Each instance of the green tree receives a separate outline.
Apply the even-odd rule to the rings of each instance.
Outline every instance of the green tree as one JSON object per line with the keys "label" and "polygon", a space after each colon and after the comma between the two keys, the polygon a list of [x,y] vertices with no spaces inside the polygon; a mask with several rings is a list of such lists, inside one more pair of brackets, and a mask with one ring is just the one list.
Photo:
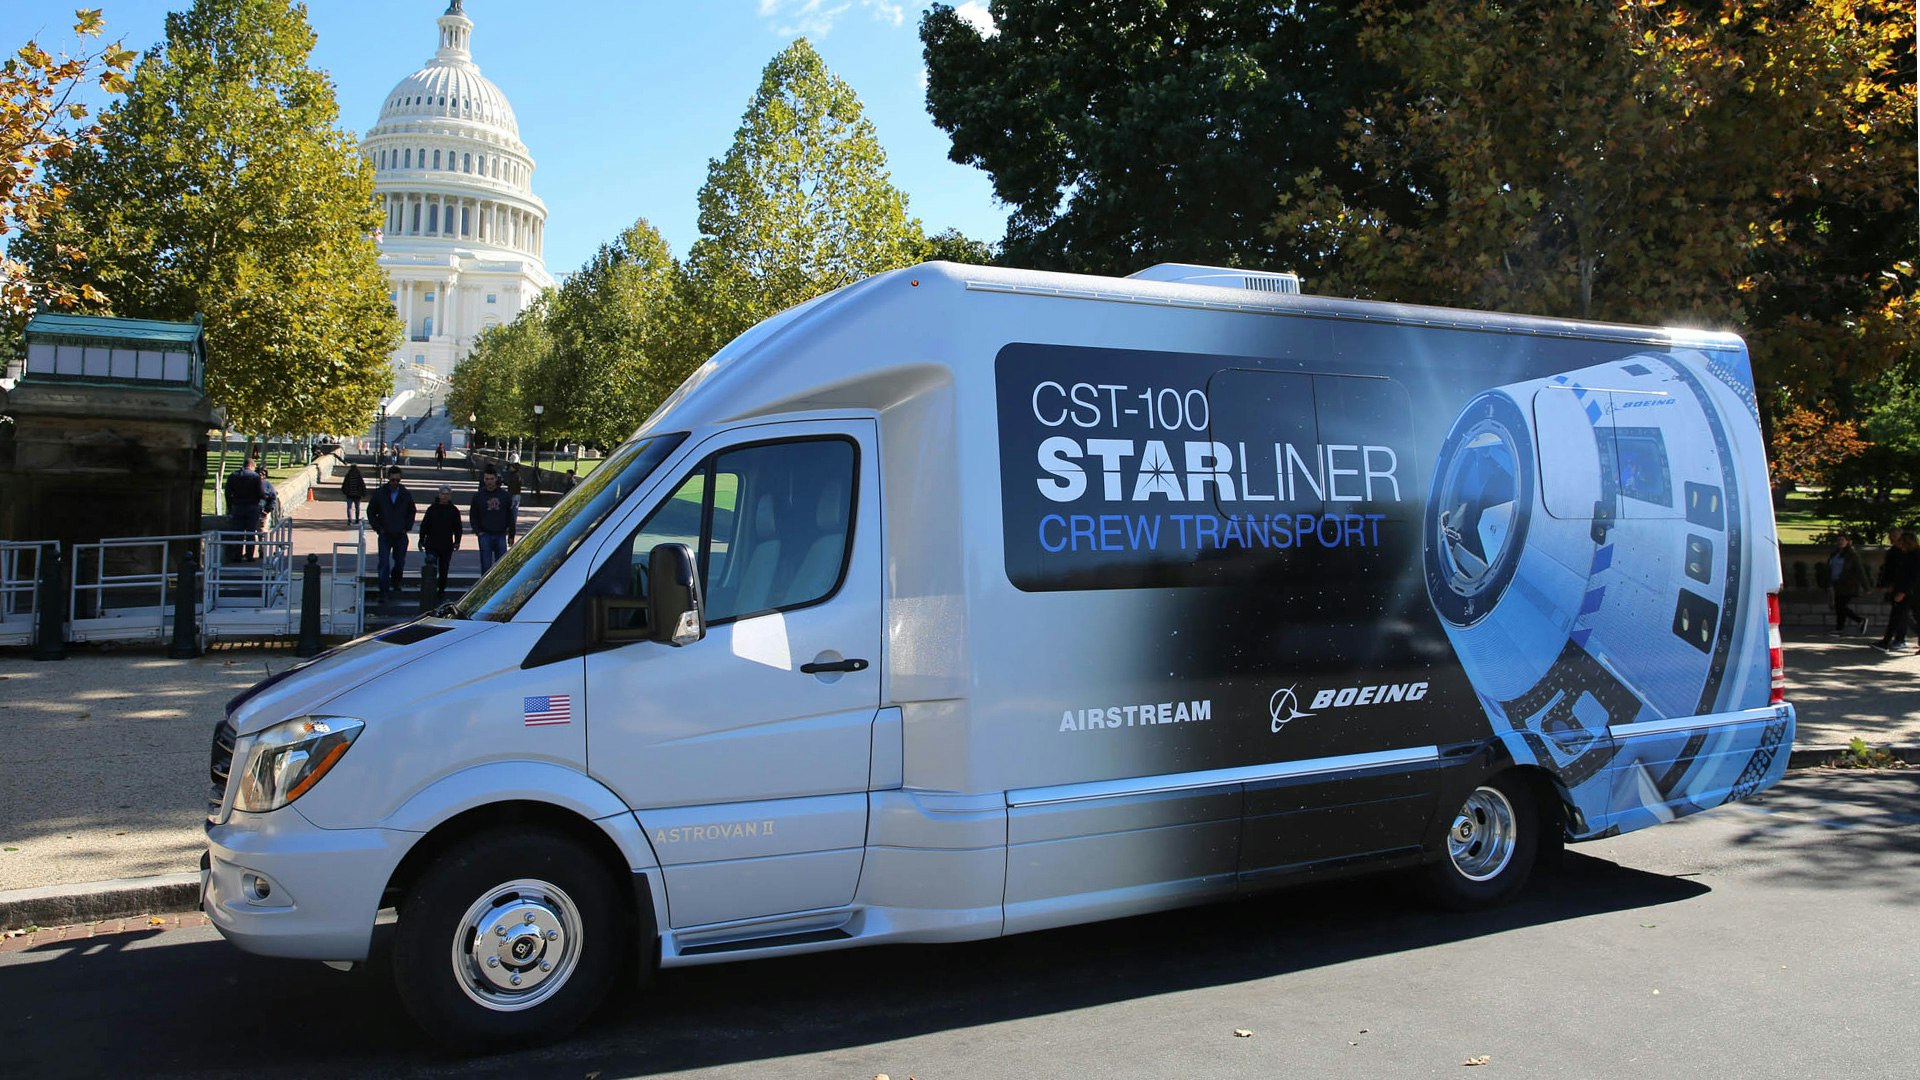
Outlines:
{"label": "green tree", "polygon": [[1397,83],[1354,114],[1340,143],[1348,170],[1307,174],[1284,196],[1272,235],[1295,245],[1317,291],[1584,318],[1739,329],[1748,335],[1770,411],[1823,393],[1837,372],[1872,373],[1914,351],[1916,310],[1910,292],[1915,202],[1912,12],[1891,0],[1817,0],[1796,4],[1438,0],[1417,4],[1372,0],[1358,8],[1364,56],[1397,72]]}
{"label": "green tree", "polygon": [[[303,7],[288,0],[196,0],[186,12],[167,15],[164,42],[139,63],[126,97],[102,116],[98,143],[52,165],[52,181],[70,190],[65,204],[15,245],[36,274],[101,293],[113,315],[169,319],[206,316],[208,393],[239,428],[290,433],[358,429],[390,386],[388,355],[400,332],[372,236],[381,223],[372,196],[372,171],[339,121],[330,80],[306,66],[315,40]],[[81,249],[89,256],[77,266],[61,253]]]}
{"label": "green tree", "polygon": [[990,265],[995,261],[995,251],[991,245],[968,237],[956,229],[950,228],[939,233],[927,237],[919,257],[921,261],[946,261],[965,264]]}
{"label": "green tree", "polygon": [[1263,229],[1273,210],[1275,180],[1326,166],[1328,173],[1346,112],[1377,85],[1382,72],[1357,56],[1347,4],[1310,0],[1115,0],[1095,6],[1075,0],[993,0],[994,33],[984,35],[949,5],[934,4],[919,28],[928,72],[927,104],[935,123],[952,136],[951,159],[989,172],[998,198],[1012,208],[1001,257],[1014,265],[1122,274],[1165,260],[1289,270],[1294,263],[1288,239]]}
{"label": "green tree", "polygon": [[456,364],[448,394],[448,415],[455,418],[474,417],[473,426],[489,437],[517,438],[531,435],[534,373],[546,366],[554,344],[547,323],[552,292],[546,292],[509,322],[489,327],[480,334],[469,353]]}
{"label": "green tree", "polygon": [[528,374],[548,412],[543,432],[556,439],[574,439],[604,446],[622,441],[682,378],[675,349],[678,267],[664,238],[643,218],[600,249],[554,293],[546,324],[552,346]]}
{"label": "green tree", "polygon": [[[41,175],[43,165],[65,159],[95,136],[92,128],[74,130],[73,125],[88,118],[88,106],[72,100],[73,92],[87,81],[96,81],[103,90],[117,95],[127,88],[126,75],[137,55],[116,42],[77,56],[50,54],[31,40],[0,64],[0,239],[18,228],[33,228],[62,205],[68,193],[63,185],[46,182]],[[25,263],[10,257],[0,257],[0,320],[17,324],[39,306],[71,307],[105,300],[96,292],[34,275]],[[100,9],[76,10],[73,31],[79,37],[99,37],[105,25]],[[70,265],[85,260],[84,250],[69,247],[54,254]]]}
{"label": "green tree", "polygon": [[906,197],[889,180],[883,151],[853,89],[829,71],[806,39],[798,39],[766,65],[759,88],[726,155],[710,163],[708,178],[698,195],[700,236],[689,253],[684,284],[689,323],[677,346],[676,374],[682,378],[720,345],[769,315],[873,274],[914,263],[927,243],[917,220],[907,217]]}

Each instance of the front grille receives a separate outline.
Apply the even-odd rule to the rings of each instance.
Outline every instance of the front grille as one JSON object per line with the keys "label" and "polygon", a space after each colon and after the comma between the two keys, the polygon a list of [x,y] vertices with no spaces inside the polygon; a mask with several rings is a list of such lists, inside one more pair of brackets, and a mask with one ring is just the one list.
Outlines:
{"label": "front grille", "polygon": [[217,821],[224,801],[233,759],[236,736],[235,730],[229,721],[224,720],[216,727],[213,737],[210,766],[209,821]]}

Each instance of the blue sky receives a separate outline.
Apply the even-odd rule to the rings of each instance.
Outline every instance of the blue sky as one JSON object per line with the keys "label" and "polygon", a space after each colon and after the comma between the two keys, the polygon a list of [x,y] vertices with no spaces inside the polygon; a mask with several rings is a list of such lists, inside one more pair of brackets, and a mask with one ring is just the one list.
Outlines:
{"label": "blue sky", "polygon": [[[534,188],[549,207],[545,261],[555,274],[569,273],[636,217],[650,219],[682,258],[698,235],[696,198],[710,160],[726,152],[768,60],[797,36],[807,36],[833,71],[855,88],[887,152],[893,181],[930,232],[953,226],[978,240],[999,241],[1007,218],[983,172],[948,161],[949,141],[926,114],[917,26],[925,3],[847,0],[465,0],[476,63],[509,97],[536,165]],[[319,37],[311,64],[331,74],[340,103],[342,125],[358,133],[371,127],[390,88],[432,56],[444,0],[308,0],[308,16]],[[87,0],[83,3],[5,0],[0,3],[0,51],[11,52],[31,37],[50,51],[74,50],[69,11],[76,6],[103,6],[108,36],[142,52],[161,38],[166,11],[185,8],[189,0]],[[955,5],[984,17],[983,3]]]}

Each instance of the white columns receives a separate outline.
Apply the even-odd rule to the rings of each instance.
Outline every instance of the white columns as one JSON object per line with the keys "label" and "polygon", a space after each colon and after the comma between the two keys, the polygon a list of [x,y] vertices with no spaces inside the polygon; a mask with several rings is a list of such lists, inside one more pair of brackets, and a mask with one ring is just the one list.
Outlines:
{"label": "white columns", "polygon": [[398,285],[401,297],[402,310],[401,314],[406,326],[406,339],[411,342],[414,332],[414,316],[413,283],[409,281],[400,281]]}

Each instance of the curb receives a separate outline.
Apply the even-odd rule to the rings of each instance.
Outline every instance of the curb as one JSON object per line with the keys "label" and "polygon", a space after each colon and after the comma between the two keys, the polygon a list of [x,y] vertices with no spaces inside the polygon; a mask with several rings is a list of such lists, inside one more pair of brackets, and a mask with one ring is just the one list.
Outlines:
{"label": "curb", "polygon": [[[1797,769],[1826,766],[1849,751],[1846,745],[1827,746],[1795,748],[1791,753],[1788,768]],[[1920,745],[1877,745],[1868,743],[1870,749],[1884,751],[1912,765],[1920,764]]]}
{"label": "curb", "polygon": [[0,929],[16,929],[34,925],[53,926],[146,914],[196,910],[199,898],[200,874],[186,873],[79,883],[0,891]]}

